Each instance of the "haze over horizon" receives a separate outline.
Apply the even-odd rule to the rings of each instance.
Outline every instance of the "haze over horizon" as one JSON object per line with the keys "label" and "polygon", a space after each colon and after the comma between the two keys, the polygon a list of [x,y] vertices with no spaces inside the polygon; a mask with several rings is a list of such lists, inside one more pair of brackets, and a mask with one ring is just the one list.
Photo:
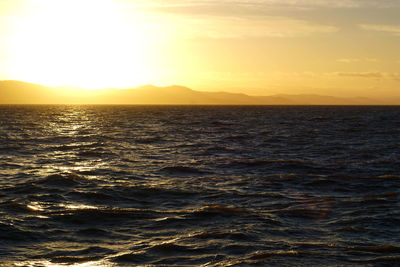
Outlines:
{"label": "haze over horizon", "polygon": [[215,92],[197,91],[187,87],[178,85],[159,87],[152,85],[146,85],[134,88],[109,88],[92,90],[76,87],[49,87],[41,85],[12,80],[10,81],[0,81],[0,105],[9,104],[90,104],[135,105],[400,105],[400,98],[390,98],[342,97],[336,97],[324,95],[310,94],[298,94],[294,95],[286,94],[278,94],[266,96],[252,96],[242,93],[233,93],[221,91]]}
{"label": "haze over horizon", "polygon": [[[273,0],[226,1],[206,0],[180,1],[170,0],[3,0],[0,5],[0,80],[17,80],[49,86],[75,86],[86,88],[132,88],[148,84],[159,86],[181,84],[198,91],[241,93],[253,96],[268,96],[280,94],[301,95],[308,94],[338,97],[364,97],[377,99],[400,98],[400,18],[400,2],[396,0],[324,0],[277,1]],[[71,90],[71,87],[62,87],[58,90]]]}

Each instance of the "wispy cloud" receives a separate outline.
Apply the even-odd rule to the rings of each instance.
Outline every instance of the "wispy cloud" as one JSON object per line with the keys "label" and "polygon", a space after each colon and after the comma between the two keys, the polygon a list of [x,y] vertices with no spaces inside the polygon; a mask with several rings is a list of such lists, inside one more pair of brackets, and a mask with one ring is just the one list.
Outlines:
{"label": "wispy cloud", "polygon": [[339,8],[350,8],[371,7],[380,7],[384,8],[389,7],[400,6],[400,3],[396,0],[250,0],[248,1],[244,0],[239,2],[269,5],[281,6],[310,7],[316,7]]}
{"label": "wispy cloud", "polygon": [[357,63],[361,62],[370,63],[375,63],[379,61],[378,59],[374,58],[340,58],[342,59],[338,59],[335,61],[342,63]]}
{"label": "wispy cloud", "polygon": [[367,24],[361,24],[360,27],[365,30],[374,31],[384,32],[400,36],[400,25],[385,25]]}
{"label": "wispy cloud", "polygon": [[400,82],[400,73],[394,73],[390,75],[391,78],[395,80]]}
{"label": "wispy cloud", "polygon": [[188,0],[184,1],[172,0],[155,0],[151,1],[145,0],[120,0],[127,4],[131,4],[153,6],[188,6],[211,5],[224,5],[228,4],[230,5],[253,6],[276,7],[315,8],[323,7],[326,8],[349,8],[372,7],[384,8],[393,7],[400,7],[399,1],[395,0]]}
{"label": "wispy cloud", "polygon": [[175,36],[179,38],[193,39],[200,38],[211,38],[215,39],[230,38],[244,38],[275,37],[284,38],[300,36],[306,36],[319,33],[332,33],[340,30],[336,27],[328,25],[322,25],[306,21],[284,17],[274,17],[274,16],[258,18],[248,17],[194,16],[180,16],[165,15],[165,16],[152,18],[152,23],[163,30],[158,31],[163,33],[167,36]]}
{"label": "wispy cloud", "polygon": [[336,75],[344,77],[351,77],[368,78],[381,78],[385,77],[385,74],[381,72],[340,72],[336,73]]}
{"label": "wispy cloud", "polygon": [[363,72],[327,72],[321,73],[313,72],[307,71],[309,72],[277,72],[273,73],[275,76],[284,77],[288,79],[307,78],[323,78],[334,77],[351,78],[370,79],[400,81],[400,72],[383,72],[379,71]]}
{"label": "wispy cloud", "polygon": [[348,77],[361,78],[380,79],[386,79],[391,80],[400,81],[400,73],[396,73],[378,72],[337,72],[332,74],[342,77]]}

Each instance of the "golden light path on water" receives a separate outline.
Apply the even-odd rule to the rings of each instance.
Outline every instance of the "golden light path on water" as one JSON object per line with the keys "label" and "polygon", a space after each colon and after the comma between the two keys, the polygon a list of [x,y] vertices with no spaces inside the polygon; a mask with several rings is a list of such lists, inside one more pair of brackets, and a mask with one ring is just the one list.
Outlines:
{"label": "golden light path on water", "polygon": [[[44,130],[62,138],[64,137],[69,139],[78,136],[82,137],[80,130],[87,129],[96,131],[96,128],[83,107],[74,106],[66,113],[61,113],[55,116],[47,125]],[[31,211],[36,213],[35,217],[42,220],[46,220],[50,218],[47,213],[57,212],[62,210],[62,213],[68,213],[69,211],[96,210],[100,207],[78,203],[62,203],[56,204],[48,202],[38,202],[34,201],[27,204],[26,208]],[[46,176],[49,172],[60,173],[70,173],[68,179],[73,180],[79,177],[73,173],[89,172],[100,168],[108,164],[102,161],[94,160],[90,158],[79,161],[77,165],[65,164],[56,166],[49,164],[42,164],[40,173]],[[16,266],[33,266],[60,267],[66,266],[66,264],[59,264],[44,260],[35,260],[13,264]],[[107,260],[95,261],[89,261],[86,259],[82,259],[82,263],[78,263],[68,264],[68,266],[82,267],[97,266],[117,266]],[[90,142],[75,141],[65,144],[66,149],[70,148],[79,147],[92,144]],[[59,158],[65,158],[65,151],[55,152],[50,156],[54,159]],[[59,241],[58,244],[53,244],[54,248],[57,247],[63,248],[68,246],[68,242]],[[97,132],[86,132],[87,135],[95,135]],[[71,158],[75,157],[71,151]],[[67,256],[64,260],[68,261]]]}
{"label": "golden light path on water", "polygon": [[[66,152],[68,154],[71,160],[77,157],[75,153],[72,149],[86,146],[90,146],[94,143],[91,141],[87,141],[79,140],[80,138],[93,136],[97,135],[98,127],[93,120],[85,110],[84,106],[71,106],[67,113],[57,113],[54,117],[45,127],[44,131],[49,132],[53,135],[61,139],[66,138],[64,139],[77,140],[74,142],[70,142],[63,144],[64,150],[71,150],[70,152],[62,151],[54,151],[51,156],[56,159],[59,158],[65,159]],[[89,172],[100,168],[107,165],[107,162],[86,157],[82,160],[78,161],[73,164],[63,164],[55,166],[51,165],[43,164],[42,169],[44,175],[48,170],[52,170],[56,173],[76,173]]]}
{"label": "golden light path on water", "polygon": [[46,267],[63,267],[67,266],[78,267],[114,267],[119,265],[115,264],[105,261],[97,261],[81,263],[67,264],[58,264],[52,263],[48,261],[29,261],[27,262],[19,263],[15,263],[14,266],[29,267],[35,267],[39,266]]}

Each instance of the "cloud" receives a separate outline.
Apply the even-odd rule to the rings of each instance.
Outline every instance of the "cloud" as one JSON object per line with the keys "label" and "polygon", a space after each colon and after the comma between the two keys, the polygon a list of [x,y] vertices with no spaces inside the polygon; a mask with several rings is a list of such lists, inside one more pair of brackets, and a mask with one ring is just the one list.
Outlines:
{"label": "cloud", "polygon": [[400,82],[400,72],[384,72],[377,71],[373,72],[326,72],[322,73],[312,72],[273,72],[273,76],[279,77],[279,79],[291,80],[302,79],[318,79],[335,78],[333,79],[341,78],[345,78],[368,79],[372,79],[386,81],[393,81]]}
{"label": "cloud", "polygon": [[260,17],[242,17],[198,16],[179,16],[166,15],[162,16],[154,16],[150,21],[154,27],[158,27],[160,32],[167,36],[171,37],[191,39],[204,38],[220,39],[225,38],[247,38],[276,37],[285,38],[289,37],[306,36],[318,33],[330,33],[337,32],[338,28],[328,25],[322,25],[306,21],[284,17],[276,17],[272,16],[259,18]]}
{"label": "cloud", "polygon": [[[195,39],[202,38],[222,39],[223,38],[250,38],[275,37],[282,38],[304,36],[309,36],[314,34],[333,33],[340,31],[336,24],[317,22],[312,20],[312,18],[297,18],[290,14],[273,12],[273,13],[260,11],[264,7],[272,7],[284,5],[291,6],[297,6],[296,2],[301,2],[300,5],[309,4],[315,1],[321,4],[327,1],[334,3],[338,1],[324,0],[231,0],[188,0],[184,1],[172,0],[118,0],[120,8],[133,9],[131,15],[137,21],[139,20],[137,13],[141,14],[140,18],[144,20],[144,24],[153,25],[147,28],[156,28],[160,30],[152,31],[161,33],[161,38],[171,36],[175,38]],[[337,0],[340,2],[348,2],[343,0]]]}
{"label": "cloud", "polygon": [[385,25],[367,24],[363,24],[359,25],[361,29],[372,31],[376,31],[388,33],[400,36],[400,25]]}
{"label": "cloud", "polygon": [[393,73],[389,75],[393,80],[400,82],[400,73]]}
{"label": "cloud", "polygon": [[336,73],[338,76],[347,77],[352,77],[369,78],[382,78],[385,76],[384,73],[380,72],[340,72]]}
{"label": "cloud", "polygon": [[[237,2],[246,3],[250,3],[262,5],[279,6],[306,8],[358,8],[365,7],[383,7],[383,8],[387,7],[400,6],[397,0],[250,0],[248,1],[244,0],[242,1],[235,1]],[[223,2],[229,2],[228,0]]]}
{"label": "cloud", "polygon": [[340,58],[342,59],[338,59],[335,61],[342,63],[357,63],[362,62],[371,63],[375,63],[379,61],[378,59],[372,58]]}
{"label": "cloud", "polygon": [[378,72],[337,72],[332,74],[342,77],[348,77],[361,78],[378,79],[382,79],[391,80],[400,81],[400,73],[396,73]]}
{"label": "cloud", "polygon": [[141,5],[165,7],[170,6],[190,6],[213,5],[248,6],[279,7],[302,8],[350,8],[373,7],[381,8],[396,7],[400,7],[399,1],[395,0],[188,0],[184,1],[172,0],[154,0],[150,1],[146,0],[119,0],[125,3]]}
{"label": "cloud", "polygon": [[[281,72],[277,72],[269,73],[275,76],[286,79],[310,78],[335,78],[339,77],[348,78],[374,79],[383,80],[391,80],[400,81],[400,72],[383,72],[379,71],[363,72],[314,72],[310,71],[300,72]],[[268,74],[266,73],[264,76]]]}

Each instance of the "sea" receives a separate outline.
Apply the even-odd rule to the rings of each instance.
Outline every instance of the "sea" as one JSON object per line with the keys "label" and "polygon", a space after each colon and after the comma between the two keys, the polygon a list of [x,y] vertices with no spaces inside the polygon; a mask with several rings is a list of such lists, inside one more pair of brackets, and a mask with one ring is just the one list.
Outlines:
{"label": "sea", "polygon": [[392,106],[175,106],[1,105],[0,110],[0,266],[400,266],[400,107]]}

